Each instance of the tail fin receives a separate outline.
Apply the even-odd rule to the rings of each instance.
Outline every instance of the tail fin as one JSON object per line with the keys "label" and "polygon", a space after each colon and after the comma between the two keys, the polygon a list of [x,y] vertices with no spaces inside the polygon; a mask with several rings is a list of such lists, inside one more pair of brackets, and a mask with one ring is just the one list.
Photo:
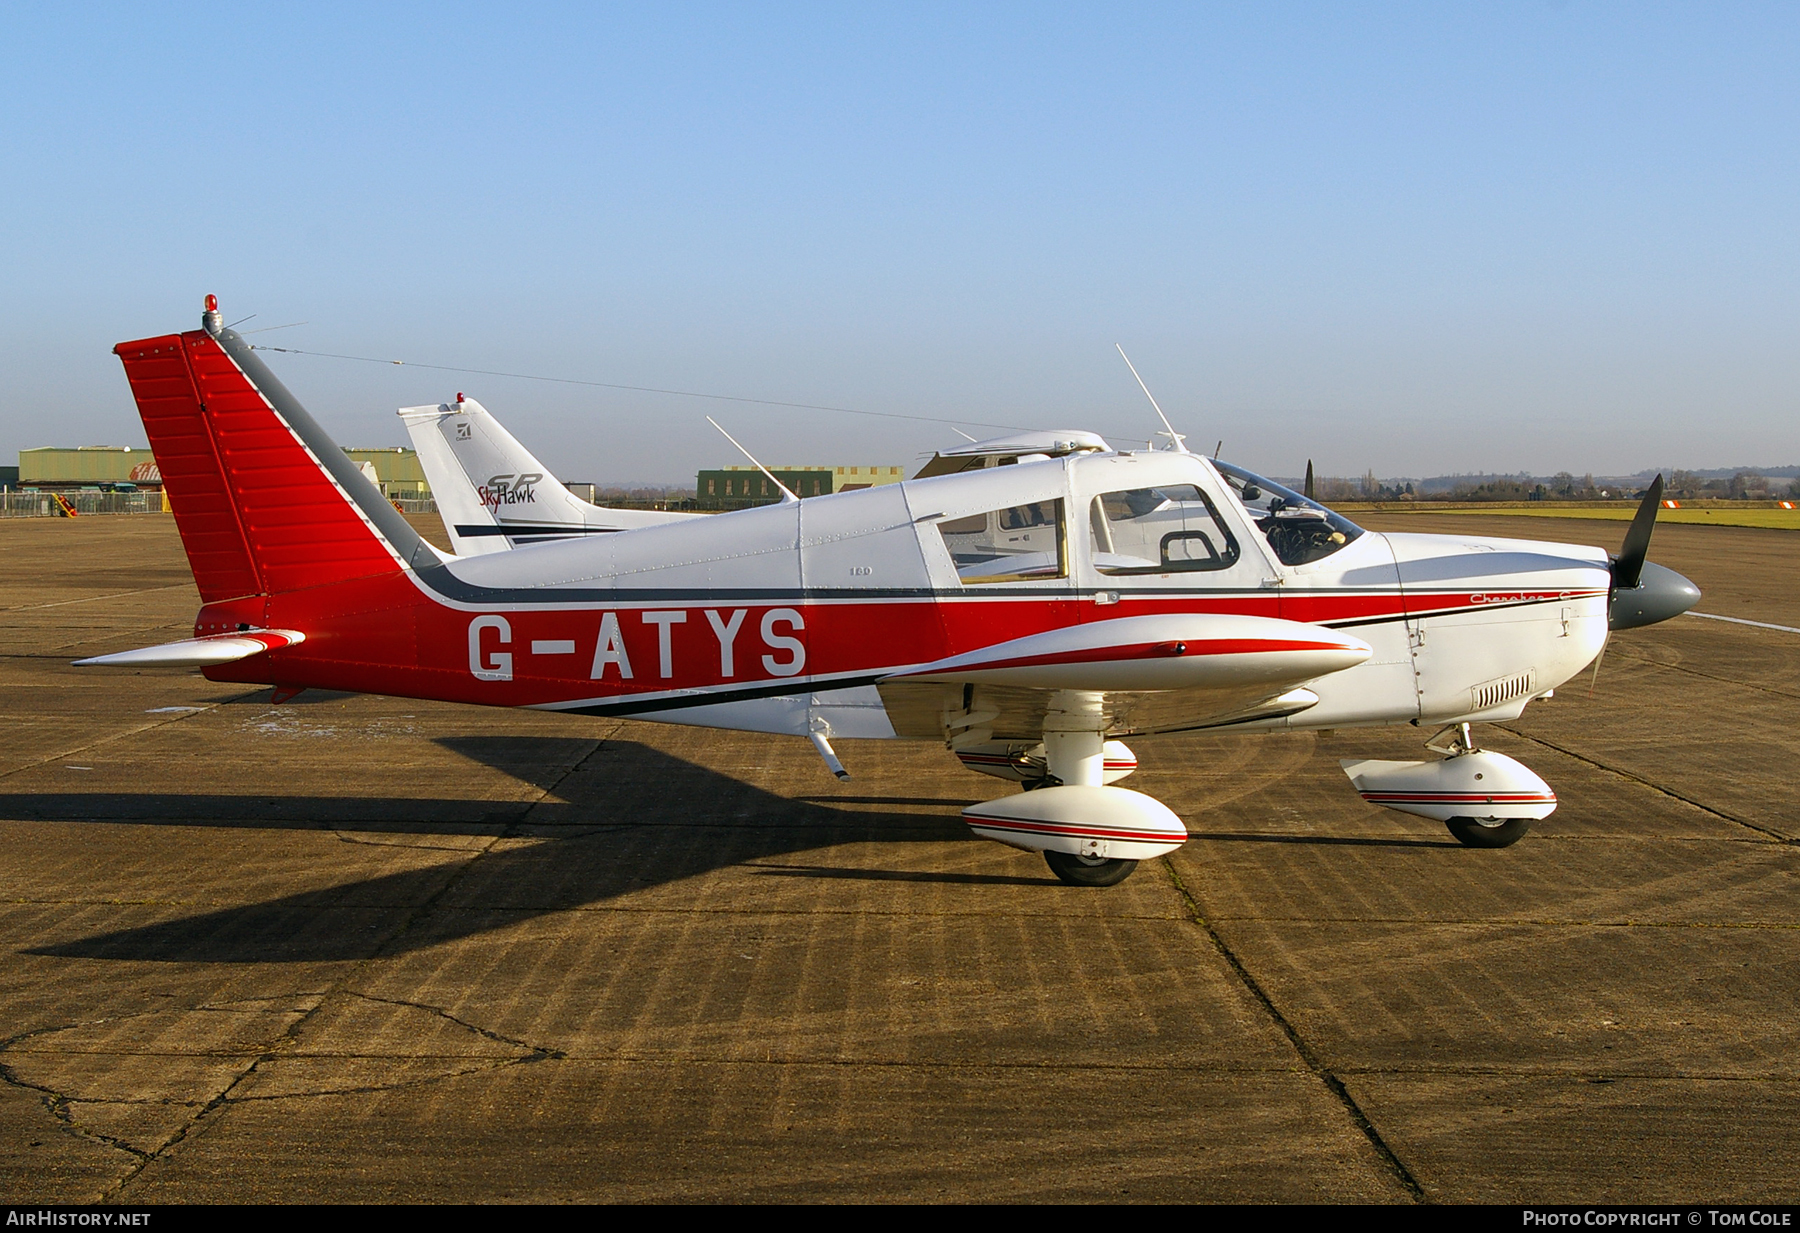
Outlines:
{"label": "tail fin", "polygon": [[484,554],[515,546],[651,526],[698,516],[686,513],[611,509],[594,505],[574,495],[476,400],[459,395],[456,403],[404,408],[400,411],[458,555]]}
{"label": "tail fin", "polygon": [[216,312],[206,313],[207,329],[118,344],[114,349],[123,362],[203,600],[208,603],[252,595],[276,594],[359,577],[421,567],[441,560],[234,332],[219,326]]}
{"label": "tail fin", "polygon": [[545,536],[583,532],[587,503],[574,496],[476,400],[459,396],[455,403],[403,408],[399,412],[407,428],[458,555],[473,555],[505,550],[510,544],[502,523],[518,523],[525,535],[534,530]]}

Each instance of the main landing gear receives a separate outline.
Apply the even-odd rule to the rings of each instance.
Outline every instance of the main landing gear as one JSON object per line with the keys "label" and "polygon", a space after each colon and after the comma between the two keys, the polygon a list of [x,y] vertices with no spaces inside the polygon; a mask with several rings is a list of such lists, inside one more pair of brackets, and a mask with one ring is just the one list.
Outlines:
{"label": "main landing gear", "polygon": [[1525,836],[1531,826],[1531,818],[1518,818],[1505,820],[1468,817],[1453,817],[1446,820],[1446,825],[1452,835],[1465,846],[1477,848],[1501,848],[1509,846]]}
{"label": "main landing gear", "polygon": [[[1136,764],[1126,747],[1106,740],[1100,694],[1058,690],[1047,717],[1043,734],[1044,785],[1031,791],[965,808],[962,817],[977,835],[1030,851],[1041,851],[1055,876],[1067,885],[1087,887],[1112,886],[1124,881],[1140,862],[1172,851],[1187,839],[1186,829],[1171,809],[1143,793],[1107,785],[1106,779],[1120,777]],[[986,769],[964,758],[973,769]]]}
{"label": "main landing gear", "polygon": [[1109,887],[1124,881],[1137,867],[1138,860],[1084,856],[1046,849],[1043,855],[1049,867],[1058,879],[1068,885],[1086,887]]}

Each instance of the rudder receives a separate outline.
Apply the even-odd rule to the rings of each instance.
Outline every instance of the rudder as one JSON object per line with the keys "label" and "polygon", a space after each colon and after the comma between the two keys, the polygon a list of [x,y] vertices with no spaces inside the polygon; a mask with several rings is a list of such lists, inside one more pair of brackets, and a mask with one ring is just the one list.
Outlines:
{"label": "rudder", "polygon": [[114,348],[123,363],[203,600],[208,603],[257,594],[275,594],[436,563],[441,559],[329,438],[235,332],[218,327],[216,312],[207,312],[208,329],[123,343]]}

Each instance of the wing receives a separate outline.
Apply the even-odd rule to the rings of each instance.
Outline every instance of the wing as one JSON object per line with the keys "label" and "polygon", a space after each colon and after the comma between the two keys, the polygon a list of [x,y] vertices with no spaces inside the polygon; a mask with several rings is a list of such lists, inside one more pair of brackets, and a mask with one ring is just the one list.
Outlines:
{"label": "wing", "polygon": [[963,743],[993,740],[1038,740],[1051,708],[1064,709],[1069,693],[1081,694],[1108,736],[1183,730],[1300,713],[1318,700],[1303,684],[1368,660],[1370,645],[1339,631],[1302,623],[1230,614],[1167,614],[1095,622],[1013,640],[895,673],[877,684],[898,736]]}

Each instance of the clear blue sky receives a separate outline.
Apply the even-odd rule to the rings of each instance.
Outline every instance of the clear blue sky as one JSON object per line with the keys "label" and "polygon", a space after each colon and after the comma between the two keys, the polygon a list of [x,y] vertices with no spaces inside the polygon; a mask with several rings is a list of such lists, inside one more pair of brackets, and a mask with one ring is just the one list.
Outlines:
{"label": "clear blue sky", "polygon": [[[206,291],[249,328],[307,322],[254,340],[297,348],[962,419],[1092,429],[1139,443],[1155,425],[1112,346],[1121,341],[1179,426],[1248,466],[1294,475],[1309,456],[1328,474],[1422,475],[1473,469],[1611,471],[1800,462],[1800,182],[1800,7],[1570,3],[897,6],[8,6],[0,17],[0,458],[31,445],[142,442],[112,343],[194,326]],[[299,357],[271,356],[271,363],[343,444],[400,443],[395,406],[473,394],[568,479],[679,480],[735,457],[701,418],[710,411],[770,462],[903,462],[955,436],[947,428]]]}

